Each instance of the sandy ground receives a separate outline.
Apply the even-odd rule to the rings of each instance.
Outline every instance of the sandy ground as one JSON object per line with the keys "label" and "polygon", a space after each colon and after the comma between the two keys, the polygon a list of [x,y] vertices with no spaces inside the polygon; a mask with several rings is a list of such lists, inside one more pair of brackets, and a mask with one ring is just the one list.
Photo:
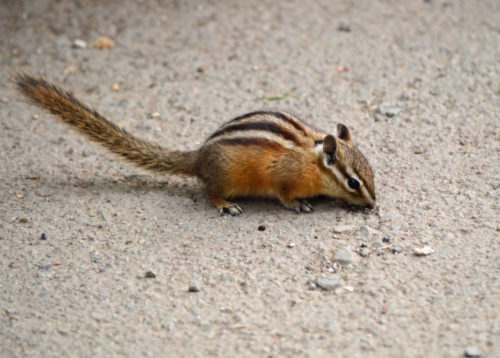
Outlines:
{"label": "sandy ground", "polygon": [[[324,356],[461,357],[468,346],[479,349],[482,357],[500,357],[500,200],[500,1],[319,1],[309,5],[301,1],[135,1],[8,1],[0,4],[0,268],[0,356]],[[315,213],[298,216],[271,200],[241,200],[242,217],[220,217],[203,196],[202,188],[196,180],[148,175],[117,159],[33,106],[27,105],[6,82],[10,68],[39,72],[62,84],[134,134],[180,149],[196,148],[220,123],[250,110],[276,108],[291,111],[313,125],[333,131],[340,120],[352,128],[355,141],[375,170],[378,208],[372,211],[357,211],[327,200],[314,201]],[[98,36],[109,36],[116,47],[102,50],[90,46]],[[315,281],[342,279],[336,290],[322,290]],[[412,249],[428,245],[435,251],[426,257],[415,256]],[[76,38],[87,42],[87,48],[74,48]],[[144,277],[149,270],[157,277]]]}

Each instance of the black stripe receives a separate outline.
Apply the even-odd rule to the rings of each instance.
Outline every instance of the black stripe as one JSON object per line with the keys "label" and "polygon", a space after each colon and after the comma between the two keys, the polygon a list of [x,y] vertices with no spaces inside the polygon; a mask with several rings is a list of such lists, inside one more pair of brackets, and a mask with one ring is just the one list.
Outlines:
{"label": "black stripe", "polygon": [[282,120],[290,124],[297,130],[305,134],[305,129],[298,119],[294,120],[291,116],[287,114],[282,112],[270,111],[254,111],[256,112],[251,112],[235,118],[231,121],[234,122],[249,118],[253,116],[263,116],[268,115]]}
{"label": "black stripe", "polygon": [[285,139],[293,142],[298,145],[301,145],[300,141],[294,134],[279,126],[273,123],[269,122],[249,122],[251,123],[234,124],[221,129],[212,134],[209,138],[209,140],[222,135],[233,132],[238,131],[256,130],[260,130],[270,132],[278,135]]}

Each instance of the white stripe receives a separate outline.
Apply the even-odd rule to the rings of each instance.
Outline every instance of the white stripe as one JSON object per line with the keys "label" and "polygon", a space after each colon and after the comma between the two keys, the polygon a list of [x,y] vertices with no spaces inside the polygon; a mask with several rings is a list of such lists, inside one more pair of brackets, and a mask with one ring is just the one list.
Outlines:
{"label": "white stripe", "polygon": [[219,141],[228,139],[245,138],[257,138],[266,139],[278,143],[284,147],[290,149],[296,149],[296,145],[291,141],[287,140],[280,136],[271,132],[263,130],[244,130],[238,131],[230,132],[220,135],[211,139],[207,141],[205,145],[213,144]]}

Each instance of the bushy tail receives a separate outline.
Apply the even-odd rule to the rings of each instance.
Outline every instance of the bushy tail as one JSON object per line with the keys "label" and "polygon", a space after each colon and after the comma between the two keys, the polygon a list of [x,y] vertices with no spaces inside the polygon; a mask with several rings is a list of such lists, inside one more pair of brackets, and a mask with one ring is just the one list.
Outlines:
{"label": "bushy tail", "polygon": [[70,92],[48,81],[40,76],[33,76],[23,73],[15,73],[12,78],[19,91],[27,97],[34,103],[47,110],[94,141],[101,144],[112,152],[129,160],[138,166],[152,171],[193,176],[196,172],[195,167],[196,151],[171,151],[151,142],[147,142],[132,135],[111,122],[96,111],[82,103]]}

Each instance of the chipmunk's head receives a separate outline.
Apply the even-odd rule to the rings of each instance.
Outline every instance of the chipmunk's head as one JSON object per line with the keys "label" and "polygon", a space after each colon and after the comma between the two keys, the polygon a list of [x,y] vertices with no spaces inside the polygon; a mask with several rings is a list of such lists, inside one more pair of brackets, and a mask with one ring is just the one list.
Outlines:
{"label": "chipmunk's head", "polygon": [[337,198],[342,198],[352,205],[374,207],[376,203],[373,173],[370,166],[365,158],[357,148],[353,145],[350,131],[344,124],[338,124],[337,129],[337,137],[328,134],[323,140],[320,153],[320,158],[323,169],[327,173],[326,188],[327,194]]}

